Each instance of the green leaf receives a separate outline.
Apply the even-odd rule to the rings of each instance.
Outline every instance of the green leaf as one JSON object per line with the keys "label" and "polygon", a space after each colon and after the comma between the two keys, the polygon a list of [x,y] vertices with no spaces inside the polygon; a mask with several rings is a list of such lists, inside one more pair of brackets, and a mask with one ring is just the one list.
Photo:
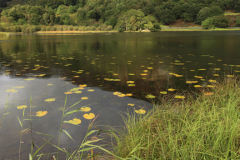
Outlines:
{"label": "green leaf", "polygon": [[66,130],[61,130],[64,131],[68,136],[68,137],[74,141],[72,137],[70,135]]}
{"label": "green leaf", "polygon": [[10,113],[12,112],[7,112],[2,116],[5,116],[9,114]]}
{"label": "green leaf", "polygon": [[38,160],[40,160],[40,159],[43,154],[40,154]]}
{"label": "green leaf", "polygon": [[73,107],[82,101],[83,100],[81,100],[77,102],[71,106],[67,109],[64,111],[66,111]]}
{"label": "green leaf", "polygon": [[71,154],[67,152],[55,145],[45,140],[45,141],[53,146],[59,150],[65,153],[70,156],[73,156]]}
{"label": "green leaf", "polygon": [[44,134],[39,132],[33,132],[35,133],[48,136],[50,137],[54,137],[48,134]]}
{"label": "green leaf", "polygon": [[[48,141],[49,142],[52,138],[51,138],[47,141],[45,141],[47,142],[45,143],[32,155],[35,156],[39,151],[39,149],[40,151],[42,147],[43,149],[43,145],[44,147]],[[41,153],[40,157],[40,159],[42,155]]]}
{"label": "green leaf", "polygon": [[29,160],[32,160],[32,157],[30,153],[29,154]]}
{"label": "green leaf", "polygon": [[17,117],[19,122],[22,128],[22,124],[18,116]]}
{"label": "green leaf", "polygon": [[76,109],[68,112],[64,114],[63,118],[64,117],[65,117],[72,114],[76,112],[82,112],[82,110],[79,110],[83,107]]}

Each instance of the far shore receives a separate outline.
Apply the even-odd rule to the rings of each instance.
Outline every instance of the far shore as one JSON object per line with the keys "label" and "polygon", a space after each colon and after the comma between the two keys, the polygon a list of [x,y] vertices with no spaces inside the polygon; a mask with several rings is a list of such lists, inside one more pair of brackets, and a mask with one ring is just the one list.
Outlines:
{"label": "far shore", "polygon": [[[223,28],[207,29],[200,29],[197,26],[195,30],[193,27],[189,27],[189,30],[188,27],[162,27],[162,29],[155,32],[172,31],[240,31],[240,27],[227,28]],[[114,30],[110,30],[112,31],[39,31],[32,33],[35,34],[76,34],[93,33],[105,33],[106,35],[110,35],[112,33],[118,33],[118,31]],[[28,34],[30,33],[16,32],[0,32],[0,35],[7,35],[24,34]],[[136,33],[144,32],[142,33],[151,32],[150,30],[143,30],[141,31],[124,31],[123,33]]]}

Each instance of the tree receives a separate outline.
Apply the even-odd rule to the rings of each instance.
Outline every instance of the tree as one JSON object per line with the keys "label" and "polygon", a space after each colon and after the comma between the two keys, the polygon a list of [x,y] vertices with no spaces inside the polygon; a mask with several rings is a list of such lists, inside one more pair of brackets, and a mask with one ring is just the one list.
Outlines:
{"label": "tree", "polygon": [[170,9],[165,9],[160,12],[161,18],[160,16],[160,21],[165,24],[172,24],[176,19],[173,13]]}
{"label": "tree", "polygon": [[214,28],[214,24],[213,26],[214,22],[214,18],[213,17],[209,17],[205,20],[201,22],[203,23],[201,23],[203,29],[207,29]]}
{"label": "tree", "polygon": [[230,20],[229,18],[223,15],[219,15],[221,16],[216,16],[214,20],[214,26],[221,28],[227,28],[229,26]]}
{"label": "tree", "polygon": [[197,24],[201,24],[201,22],[205,20],[209,17],[211,17],[210,8],[208,7],[204,7],[206,8],[202,8],[199,12],[196,18],[195,24],[196,23]]}

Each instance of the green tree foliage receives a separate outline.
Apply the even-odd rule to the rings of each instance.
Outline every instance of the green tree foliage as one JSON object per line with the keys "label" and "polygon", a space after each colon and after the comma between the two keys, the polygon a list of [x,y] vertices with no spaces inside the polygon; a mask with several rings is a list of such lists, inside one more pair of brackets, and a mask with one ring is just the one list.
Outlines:
{"label": "green tree foliage", "polygon": [[240,27],[240,18],[239,16],[236,20],[236,26],[239,27]]}
{"label": "green tree foliage", "polygon": [[221,15],[220,16],[216,16],[214,20],[214,26],[221,28],[225,28],[229,27],[230,19],[228,17]]}
{"label": "green tree foliage", "polygon": [[68,11],[66,6],[64,5],[60,5],[57,9],[56,14],[60,14],[58,15],[63,14],[68,12]]}
{"label": "green tree foliage", "polygon": [[196,19],[195,23],[197,24],[201,24],[201,22],[205,20],[209,17],[216,16],[220,15],[224,13],[222,9],[218,6],[215,6],[210,8],[208,7],[202,8],[199,12]]}
{"label": "green tree foliage", "polygon": [[176,19],[173,13],[170,9],[165,9],[160,12],[161,17],[160,15],[160,21],[164,24],[172,24]]}
{"label": "green tree foliage", "polygon": [[234,8],[234,12],[238,13],[239,11],[240,13],[240,0],[237,0],[239,1],[235,4]]}
{"label": "green tree foliage", "polygon": [[213,26],[214,22],[214,18],[213,17],[209,17],[205,20],[201,22],[203,23],[201,23],[203,29],[207,29],[214,28],[214,24]]}

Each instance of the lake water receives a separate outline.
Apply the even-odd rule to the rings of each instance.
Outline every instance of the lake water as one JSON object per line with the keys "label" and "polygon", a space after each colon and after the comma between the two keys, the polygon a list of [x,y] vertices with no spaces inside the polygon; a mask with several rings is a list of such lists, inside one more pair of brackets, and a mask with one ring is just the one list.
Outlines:
{"label": "lake water", "polygon": [[[200,87],[211,87],[219,78],[238,76],[240,71],[240,56],[239,52],[240,32],[169,32],[147,33],[135,33],[89,34],[50,35],[38,34],[2,36],[0,44],[0,117],[2,121],[0,131],[0,159],[18,159],[21,127],[17,118],[23,123],[22,129],[30,128],[22,133],[21,146],[21,159],[27,159],[30,152],[31,136],[31,124],[29,120],[31,113],[32,121],[32,126],[34,142],[39,147],[45,143],[44,138],[48,140],[47,136],[37,134],[36,131],[56,137],[50,141],[56,145],[58,137],[66,94],[71,90],[72,94],[67,94],[66,109],[78,102],[80,102],[67,111],[69,111],[86,106],[92,109],[88,112],[77,112],[65,117],[64,122],[76,118],[82,120],[79,125],[64,123],[62,128],[67,131],[76,142],[72,141],[63,131],[61,138],[61,148],[68,148],[73,152],[86,134],[88,125],[92,121],[83,117],[84,113],[92,113],[99,117],[94,121],[99,125],[123,126],[121,115],[128,111],[133,114],[135,110],[143,109],[147,111],[152,108],[151,101],[157,101],[165,96],[190,91]],[[56,152],[55,148],[50,145],[45,145],[41,151],[45,153]],[[36,116],[38,111],[48,111],[44,116]],[[23,117],[23,110],[17,106],[26,105]],[[55,101],[47,102],[45,100],[53,97]],[[85,100],[80,99],[87,96]]]}

